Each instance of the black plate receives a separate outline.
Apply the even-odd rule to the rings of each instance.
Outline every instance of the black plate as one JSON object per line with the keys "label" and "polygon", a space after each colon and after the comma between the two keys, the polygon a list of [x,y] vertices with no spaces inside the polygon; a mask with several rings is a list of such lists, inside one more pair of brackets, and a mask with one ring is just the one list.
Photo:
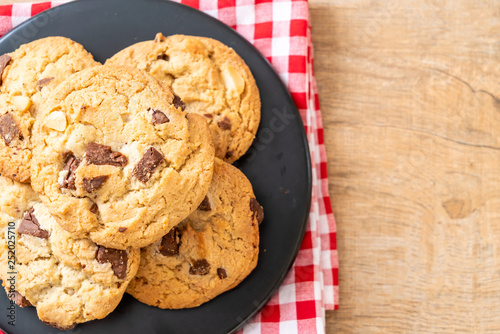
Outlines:
{"label": "black plate", "polygon": [[[117,309],[104,319],[79,325],[70,332],[77,333],[176,333],[225,333],[237,330],[263,307],[282,282],[293,262],[299,249],[304,233],[310,208],[311,192],[311,174],[309,153],[304,127],[298,112],[288,92],[265,58],[241,36],[229,27],[202,12],[180,4],[159,0],[84,0],[66,4],[39,14],[10,32],[0,40],[0,54],[12,51],[22,44],[48,36],[65,36],[82,44],[98,61],[103,62],[118,51],[136,42],[153,39],[156,33],[161,31],[164,35],[177,34],[186,34],[212,37],[234,48],[250,67],[260,90],[262,102],[262,120],[256,140],[248,153],[235,164],[245,173],[252,183],[258,200],[265,208],[265,219],[261,227],[261,241],[259,262],[253,273],[236,288],[197,308],[182,310],[163,310],[142,304],[126,294]],[[5,294],[1,292],[0,300],[0,326],[10,333],[56,333],[60,331],[39,322],[34,308],[16,309],[16,327],[8,325],[7,310],[8,301]]]}

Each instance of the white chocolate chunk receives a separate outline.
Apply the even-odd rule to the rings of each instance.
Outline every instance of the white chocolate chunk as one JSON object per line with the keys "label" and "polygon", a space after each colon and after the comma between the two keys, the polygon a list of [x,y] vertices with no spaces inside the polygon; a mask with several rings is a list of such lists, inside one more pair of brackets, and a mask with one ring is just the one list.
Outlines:
{"label": "white chocolate chunk", "polygon": [[12,96],[11,99],[11,103],[20,111],[25,111],[29,108],[31,104],[31,100],[29,97],[25,96],[19,96]]}
{"label": "white chocolate chunk", "polygon": [[45,125],[48,127],[57,131],[63,131],[66,129],[67,123],[66,118],[63,112],[59,111],[55,111],[48,115],[48,116],[45,121]]}
{"label": "white chocolate chunk", "polygon": [[228,90],[236,91],[237,93],[241,95],[245,87],[245,81],[235,68],[230,65],[227,65],[222,71],[222,75],[224,82],[225,85]]}

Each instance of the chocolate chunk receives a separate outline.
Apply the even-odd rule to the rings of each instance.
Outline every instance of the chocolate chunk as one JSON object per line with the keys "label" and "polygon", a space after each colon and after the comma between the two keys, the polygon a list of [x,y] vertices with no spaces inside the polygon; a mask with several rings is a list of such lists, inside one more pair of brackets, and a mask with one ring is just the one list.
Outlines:
{"label": "chocolate chunk", "polygon": [[211,210],[211,206],[209,200],[207,196],[205,196],[205,197],[198,207],[199,210],[204,211],[209,211]]}
{"label": "chocolate chunk", "polygon": [[[161,124],[166,123],[170,121],[168,117],[162,111],[158,110],[152,110],[153,111],[152,118],[153,125]],[[151,108],[149,109],[151,110]]]}
{"label": "chocolate chunk", "polygon": [[10,62],[11,58],[9,55],[5,54],[1,56],[0,57],[0,86],[2,83],[2,78],[3,72],[8,63]]}
{"label": "chocolate chunk", "polygon": [[107,175],[103,175],[105,176],[100,176],[93,178],[84,178],[83,181],[83,185],[86,192],[89,193],[93,192],[95,190],[99,189],[108,178],[109,176]]}
{"label": "chocolate chunk", "polygon": [[213,118],[213,115],[208,113],[203,114],[204,117],[211,119]]}
{"label": "chocolate chunk", "polygon": [[103,145],[95,143],[90,143],[87,145],[85,158],[89,164],[100,165],[110,165],[118,167],[122,167],[126,165],[128,161],[126,156],[119,152],[113,152],[110,146]]}
{"label": "chocolate chunk", "polygon": [[9,145],[13,140],[18,139],[22,140],[23,138],[19,127],[11,113],[8,112],[0,117],[0,134],[7,145]]}
{"label": "chocolate chunk", "polygon": [[226,151],[225,158],[227,159],[231,158],[233,154],[233,152],[232,151],[228,151],[227,153]]}
{"label": "chocolate chunk", "polygon": [[163,160],[163,155],[154,148],[150,147],[141,159],[133,169],[133,174],[140,182],[146,183],[150,179],[153,172]]}
{"label": "chocolate chunk", "polygon": [[199,259],[201,260],[196,260],[192,265],[189,270],[189,273],[193,275],[205,275],[209,274],[210,269],[210,265],[206,259]]}
{"label": "chocolate chunk", "polygon": [[250,201],[250,208],[253,213],[253,218],[258,220],[259,226],[262,222],[264,218],[264,211],[262,207],[257,201],[254,197]]}
{"label": "chocolate chunk", "polygon": [[218,121],[218,123],[217,123],[220,129],[221,128],[223,130],[227,130],[231,129],[231,124],[230,120],[226,117],[224,116],[222,120]]}
{"label": "chocolate chunk", "polygon": [[44,78],[37,81],[37,84],[39,88],[43,88],[42,87],[47,85],[50,82],[56,78],[52,77],[47,77],[49,78]]}
{"label": "chocolate chunk", "polygon": [[65,162],[66,162],[68,158],[73,157],[75,157],[73,152],[71,151],[65,151],[62,153],[62,157]]}
{"label": "chocolate chunk", "polygon": [[166,54],[161,54],[157,56],[157,60],[160,60],[169,61],[169,56]]}
{"label": "chocolate chunk", "polygon": [[128,257],[127,250],[120,250],[109,248],[103,246],[99,246],[96,255],[96,260],[100,263],[107,263],[105,262],[111,263],[114,274],[120,279],[124,279],[126,276]]}
{"label": "chocolate chunk", "polygon": [[217,275],[218,275],[220,279],[224,279],[227,278],[227,274],[225,269],[223,268],[218,268],[217,271]]}
{"label": "chocolate chunk", "polygon": [[174,256],[178,254],[179,253],[180,241],[180,235],[179,230],[175,227],[174,226],[162,239],[161,244],[159,248],[161,254],[165,256]]}
{"label": "chocolate chunk", "polygon": [[39,223],[33,212],[35,211],[32,207],[30,210],[25,213],[23,218],[19,226],[18,231],[20,235],[24,234],[34,236],[39,238],[48,239],[49,233],[41,228]]}
{"label": "chocolate chunk", "polygon": [[119,227],[118,231],[122,233],[126,231],[127,229],[127,227]]}
{"label": "chocolate chunk", "polygon": [[60,186],[67,189],[76,190],[75,179],[75,172],[78,167],[81,161],[74,156],[73,152],[69,151],[64,151],[62,155],[64,161],[64,165],[63,170],[68,172],[62,181]]}
{"label": "chocolate chunk", "polygon": [[9,298],[13,301],[19,306],[21,307],[25,307],[32,306],[32,305],[22,294],[17,291],[14,291],[9,293]]}
{"label": "chocolate chunk", "polygon": [[90,209],[90,212],[94,214],[97,214],[98,212],[98,207],[96,203],[93,203],[93,204]]}
{"label": "chocolate chunk", "polygon": [[183,112],[185,109],[185,105],[181,98],[178,96],[174,94],[174,96],[173,103],[176,108],[180,108]]}

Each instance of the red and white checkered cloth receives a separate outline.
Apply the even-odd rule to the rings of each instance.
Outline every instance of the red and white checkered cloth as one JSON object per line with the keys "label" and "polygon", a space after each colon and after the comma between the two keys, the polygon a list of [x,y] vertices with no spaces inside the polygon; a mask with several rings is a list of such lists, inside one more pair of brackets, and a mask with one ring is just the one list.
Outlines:
{"label": "red and white checkered cloth", "polygon": [[[232,27],[258,48],[263,55],[269,60],[288,88],[299,110],[305,126],[311,153],[313,182],[311,210],[307,230],[297,258],[290,272],[277,293],[257,316],[239,332],[244,334],[255,333],[325,333],[325,310],[338,309],[338,262],[336,240],[336,227],[328,192],[327,161],[324,145],[322,121],[313,67],[313,53],[309,12],[307,0],[175,0],[205,12]],[[0,35],[4,34],[17,25],[42,11],[57,5],[62,2],[44,2],[34,4],[28,3],[0,6]]]}

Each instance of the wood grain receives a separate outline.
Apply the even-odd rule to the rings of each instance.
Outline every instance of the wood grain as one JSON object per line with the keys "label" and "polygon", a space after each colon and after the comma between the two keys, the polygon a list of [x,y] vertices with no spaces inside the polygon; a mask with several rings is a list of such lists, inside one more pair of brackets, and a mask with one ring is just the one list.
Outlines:
{"label": "wood grain", "polygon": [[500,169],[500,42],[500,3],[493,1],[482,2],[441,0],[416,1],[312,0],[310,4],[316,60],[315,65],[325,126],[325,140],[329,159],[328,168],[333,208],[337,220],[340,270],[340,310],[327,313],[327,333],[500,333],[500,327]]}

